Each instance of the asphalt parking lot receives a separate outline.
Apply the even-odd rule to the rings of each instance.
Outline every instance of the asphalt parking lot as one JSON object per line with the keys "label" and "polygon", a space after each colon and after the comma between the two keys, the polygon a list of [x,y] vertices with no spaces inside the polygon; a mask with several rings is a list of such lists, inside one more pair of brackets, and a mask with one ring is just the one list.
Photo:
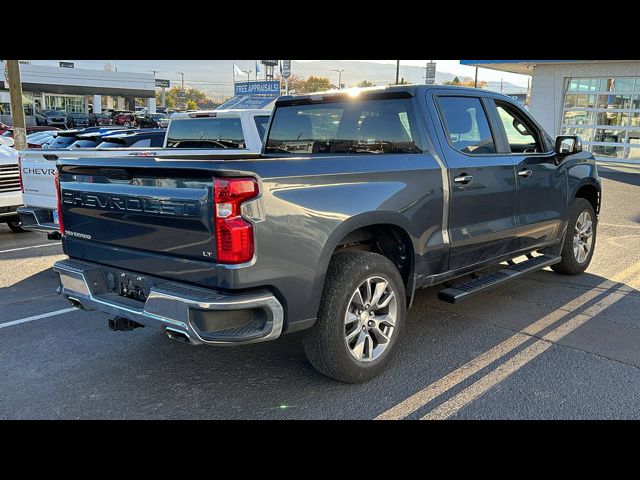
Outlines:
{"label": "asphalt parking lot", "polygon": [[400,347],[390,367],[379,377],[363,385],[343,385],[316,372],[307,361],[297,334],[287,335],[275,342],[231,348],[194,347],[168,339],[159,329],[143,328],[128,332],[110,332],[105,314],[75,310],[56,294],[57,279],[50,266],[63,257],[61,245],[35,233],[13,234],[4,224],[0,228],[0,419],[418,419],[640,419],[640,166],[600,167],[603,184],[603,203],[594,258],[586,274],[569,278],[545,269],[454,306],[438,301],[435,288],[418,291]]}

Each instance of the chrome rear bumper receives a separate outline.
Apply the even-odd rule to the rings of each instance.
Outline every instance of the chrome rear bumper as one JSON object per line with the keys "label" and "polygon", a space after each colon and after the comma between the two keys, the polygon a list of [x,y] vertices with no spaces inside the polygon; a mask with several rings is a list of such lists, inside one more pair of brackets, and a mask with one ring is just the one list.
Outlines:
{"label": "chrome rear bumper", "polygon": [[[134,321],[144,325],[162,327],[169,333],[176,332],[185,336],[193,344],[232,345],[269,341],[279,337],[283,327],[283,308],[279,301],[267,290],[248,293],[225,293],[164,280],[82,261],[63,260],[55,263],[53,268],[60,276],[60,293],[75,305],[87,310],[96,310]],[[122,296],[115,292],[119,279],[126,276],[133,276],[149,290],[145,302]]]}

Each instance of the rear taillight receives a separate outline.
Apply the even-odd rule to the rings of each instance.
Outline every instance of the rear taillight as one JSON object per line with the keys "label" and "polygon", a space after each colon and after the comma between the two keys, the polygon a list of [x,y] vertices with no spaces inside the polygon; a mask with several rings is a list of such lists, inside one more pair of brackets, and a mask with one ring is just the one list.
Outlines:
{"label": "rear taillight", "polygon": [[214,219],[217,249],[216,262],[234,264],[248,262],[253,258],[254,250],[254,236],[252,224],[243,218],[241,214],[241,204],[246,201],[257,196],[259,192],[258,183],[254,178],[214,178]]}
{"label": "rear taillight", "polygon": [[56,188],[57,204],[58,220],[59,230],[62,235],[65,233],[63,220],[62,209],[61,190],[58,170],[56,169],[54,173],[55,187]]}
{"label": "rear taillight", "polygon": [[24,190],[22,178],[21,157],[19,156],[18,156],[19,178],[21,191],[24,193]]}

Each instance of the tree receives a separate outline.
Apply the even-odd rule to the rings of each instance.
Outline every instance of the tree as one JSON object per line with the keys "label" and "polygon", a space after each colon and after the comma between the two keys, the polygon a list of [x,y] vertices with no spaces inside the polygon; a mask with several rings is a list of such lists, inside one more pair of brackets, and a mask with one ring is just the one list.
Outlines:
{"label": "tree", "polygon": [[358,83],[357,87],[362,88],[371,87],[375,85],[373,83],[366,80],[362,80],[362,81]]}
{"label": "tree", "polygon": [[188,100],[187,104],[186,106],[187,110],[196,110],[197,108],[197,103],[193,100]]}
{"label": "tree", "polygon": [[[167,108],[173,108],[177,105],[188,104],[191,100],[197,105],[199,103],[205,103],[213,101],[207,96],[207,94],[195,88],[185,88],[186,97],[182,100],[179,96],[180,92],[182,91],[180,87],[174,87],[166,91],[166,104]],[[159,106],[160,104],[162,95],[158,89],[156,92],[156,100]],[[198,108],[196,106],[192,109]]]}
{"label": "tree", "polygon": [[288,80],[289,93],[302,94],[328,90],[336,87],[330,83],[329,79],[325,77],[319,77],[311,76],[305,79],[297,75],[292,74]]}
{"label": "tree", "polygon": [[[446,85],[452,85],[468,87],[475,87],[475,81],[471,79],[466,78],[461,81],[457,76],[451,81],[447,81],[443,83]],[[484,81],[477,81],[477,88],[486,88],[488,82]]]}

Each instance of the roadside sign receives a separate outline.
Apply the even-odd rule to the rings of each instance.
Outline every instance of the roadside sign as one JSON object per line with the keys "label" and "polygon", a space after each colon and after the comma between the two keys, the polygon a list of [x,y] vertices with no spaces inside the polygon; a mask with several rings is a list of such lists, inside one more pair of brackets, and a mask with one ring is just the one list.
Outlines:
{"label": "roadside sign", "polygon": [[178,93],[178,97],[181,99],[185,99],[186,97],[186,92],[182,91],[181,91]]}
{"label": "roadside sign", "polygon": [[282,60],[281,67],[281,74],[284,79],[288,79],[290,77],[291,73],[291,60]]}
{"label": "roadside sign", "polygon": [[434,62],[429,62],[426,67],[425,82],[425,84],[433,84],[435,83],[436,71],[436,63]]}
{"label": "roadside sign", "polygon": [[266,66],[277,66],[279,62],[278,60],[261,60],[261,63]]}
{"label": "roadside sign", "polygon": [[170,86],[170,82],[169,80],[161,79],[155,79],[155,85],[156,87],[169,88]]}
{"label": "roadside sign", "polygon": [[254,95],[258,94],[261,95],[280,96],[280,83],[279,79],[274,81],[260,81],[240,82],[235,84],[235,96],[250,95]]}
{"label": "roadside sign", "polygon": [[65,68],[74,68],[74,63],[72,62],[66,62],[60,61],[59,64],[60,67]]}

